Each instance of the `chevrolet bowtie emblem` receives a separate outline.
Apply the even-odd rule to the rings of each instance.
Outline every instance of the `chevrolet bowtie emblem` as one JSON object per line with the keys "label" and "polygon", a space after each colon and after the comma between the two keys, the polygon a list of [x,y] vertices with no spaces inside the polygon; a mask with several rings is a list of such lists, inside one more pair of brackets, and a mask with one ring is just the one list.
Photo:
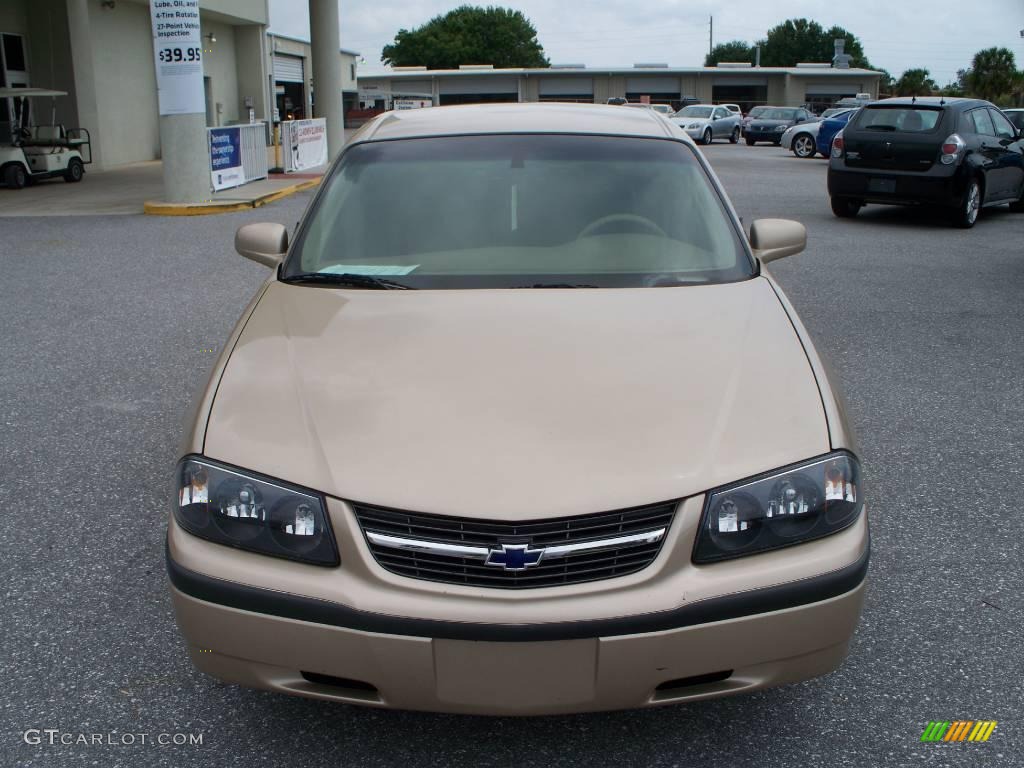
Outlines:
{"label": "chevrolet bowtie emblem", "polygon": [[544,549],[533,549],[527,544],[501,544],[499,548],[489,550],[485,565],[500,567],[507,571],[520,571],[539,564],[544,554]]}

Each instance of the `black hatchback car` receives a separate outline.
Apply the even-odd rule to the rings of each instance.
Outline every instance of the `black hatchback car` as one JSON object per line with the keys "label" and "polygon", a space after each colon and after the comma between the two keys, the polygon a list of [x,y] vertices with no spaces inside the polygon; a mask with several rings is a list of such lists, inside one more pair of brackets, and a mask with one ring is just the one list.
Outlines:
{"label": "black hatchback car", "polygon": [[1014,211],[1024,211],[1024,138],[1006,116],[989,102],[974,99],[910,98],[897,97],[864,106],[833,141],[828,174],[828,187],[833,212],[840,217],[852,217],[867,203],[907,205],[930,204],[949,207],[956,225],[967,228],[975,225],[981,208],[1009,203]]}

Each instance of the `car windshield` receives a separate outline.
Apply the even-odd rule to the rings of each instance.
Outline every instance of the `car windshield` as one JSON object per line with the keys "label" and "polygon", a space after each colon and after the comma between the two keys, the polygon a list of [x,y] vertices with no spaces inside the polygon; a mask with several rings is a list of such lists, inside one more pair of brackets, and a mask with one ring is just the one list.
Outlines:
{"label": "car windshield", "polygon": [[699,106],[688,106],[677,112],[675,116],[679,117],[700,118],[710,118],[713,110],[713,107]]}
{"label": "car windshield", "polygon": [[832,117],[836,117],[849,111],[849,108],[831,108],[826,110],[820,115],[823,119]]}
{"label": "car windshield", "polygon": [[797,110],[795,109],[788,109],[776,108],[774,109],[768,109],[757,115],[758,118],[766,120],[772,120],[787,121],[795,119]]}
{"label": "car windshield", "polygon": [[328,285],[333,281],[355,287],[394,288],[654,287],[734,281],[750,276],[754,270],[737,230],[692,147],[674,140],[576,135],[480,135],[367,142],[350,147],[332,171],[285,265],[282,279]]}
{"label": "car windshield", "polygon": [[872,105],[862,108],[851,122],[854,128],[860,130],[914,132],[930,132],[936,128],[944,110],[940,108]]}
{"label": "car windshield", "polygon": [[1016,110],[1014,111],[1008,111],[1004,113],[1014,126],[1020,131],[1024,131],[1024,110]]}
{"label": "car windshield", "polygon": [[748,114],[749,117],[759,117],[763,115],[763,114],[771,108],[763,106],[758,106],[751,109]]}

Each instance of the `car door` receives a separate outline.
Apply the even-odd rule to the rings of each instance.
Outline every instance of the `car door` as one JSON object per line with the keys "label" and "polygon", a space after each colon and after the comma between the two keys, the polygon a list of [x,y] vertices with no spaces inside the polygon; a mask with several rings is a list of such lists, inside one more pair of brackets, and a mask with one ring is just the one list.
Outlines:
{"label": "car door", "polygon": [[731,125],[729,125],[729,118],[731,113],[725,107],[716,107],[713,112],[712,121],[712,129],[714,138],[721,138],[728,137],[731,132]]}
{"label": "car door", "polygon": [[1001,151],[997,161],[999,165],[999,174],[1005,179],[1004,195],[1018,200],[1024,187],[1024,144],[1014,126],[998,109],[988,108],[995,132],[995,139]]}
{"label": "car door", "polygon": [[977,139],[977,147],[974,152],[980,160],[978,164],[984,174],[984,202],[1002,199],[1007,196],[1008,181],[1002,165],[1005,159],[1005,149],[997,139],[991,115],[987,108],[981,107],[969,111],[966,115]]}

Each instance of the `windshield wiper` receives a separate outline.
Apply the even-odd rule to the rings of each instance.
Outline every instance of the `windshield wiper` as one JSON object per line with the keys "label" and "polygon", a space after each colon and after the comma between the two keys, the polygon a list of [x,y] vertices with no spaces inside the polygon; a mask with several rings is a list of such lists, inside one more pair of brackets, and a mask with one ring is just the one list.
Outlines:
{"label": "windshield wiper", "polygon": [[285,278],[281,281],[291,284],[329,285],[381,290],[415,290],[412,286],[373,276],[350,273],[306,273]]}
{"label": "windshield wiper", "polygon": [[598,286],[586,284],[552,283],[536,283],[532,285],[513,286],[513,288],[520,289],[566,289],[589,288],[597,288]]}

